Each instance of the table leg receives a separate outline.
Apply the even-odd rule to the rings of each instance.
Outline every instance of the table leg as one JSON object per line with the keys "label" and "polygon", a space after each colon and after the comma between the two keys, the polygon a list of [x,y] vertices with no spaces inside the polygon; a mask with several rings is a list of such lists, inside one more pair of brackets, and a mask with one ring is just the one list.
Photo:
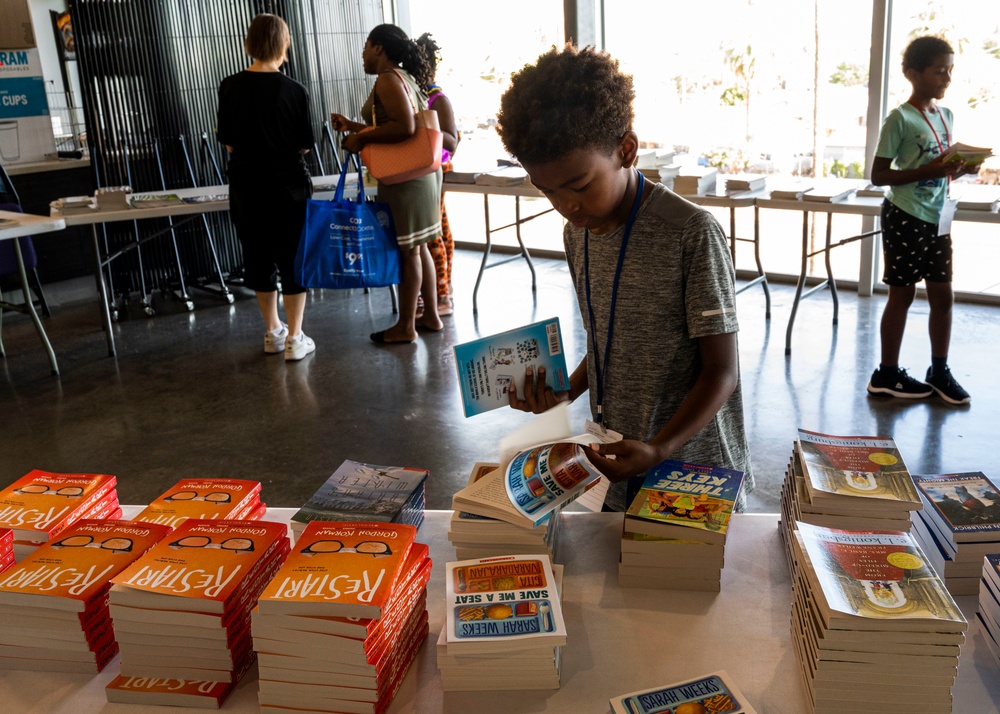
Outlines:
{"label": "table leg", "polygon": [[533,294],[537,294],[536,279],[536,273],[529,253],[523,241],[521,234],[520,196],[515,196],[515,232],[521,253],[528,265],[532,278],[532,290]]}
{"label": "table leg", "polygon": [[759,207],[754,206],[754,255],[759,277],[762,279],[762,287],[765,295],[766,307],[766,311],[765,315],[766,319],[770,319],[771,315],[771,299],[765,271],[764,271],[760,255],[760,236]]}
{"label": "table leg", "polygon": [[478,310],[477,299],[478,291],[487,263],[491,250],[491,233],[489,209],[489,196],[485,193],[483,198],[484,202],[485,238],[486,244],[485,244],[483,256],[475,284],[473,295],[473,312],[474,316],[478,316]]}
{"label": "table leg", "polygon": [[787,356],[791,354],[791,337],[794,323],[798,307],[806,280],[808,257],[808,211],[803,211],[802,243],[800,273],[798,279],[790,316],[786,331],[785,354]]}
{"label": "table leg", "polygon": [[103,264],[96,222],[92,227],[95,267],[95,273],[101,306],[102,320],[106,334],[109,356],[116,357],[116,349],[111,318],[108,288],[104,278],[103,269]]}
{"label": "table leg", "polygon": [[837,289],[832,271],[831,258],[832,217],[833,213],[827,213],[827,221],[825,237],[825,249],[824,254],[827,279],[831,292],[834,307],[832,324],[838,325],[839,301]]}
{"label": "table leg", "polygon": [[13,244],[25,306],[47,353],[53,375],[59,376],[58,365],[54,351],[35,308],[28,281],[19,239],[14,237]]}

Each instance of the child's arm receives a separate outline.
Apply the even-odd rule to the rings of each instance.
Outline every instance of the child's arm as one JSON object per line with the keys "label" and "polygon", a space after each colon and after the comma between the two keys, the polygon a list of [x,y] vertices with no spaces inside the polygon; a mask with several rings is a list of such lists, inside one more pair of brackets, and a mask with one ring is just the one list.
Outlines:
{"label": "child's arm", "polygon": [[556,392],[546,384],[544,367],[539,369],[537,384],[530,366],[525,372],[524,400],[517,398],[516,385],[512,384],[509,391],[509,401],[512,408],[537,414],[544,412],[561,402],[574,400],[588,389],[587,359],[586,355],[570,376],[570,387],[568,391]]}
{"label": "child's arm", "polygon": [[714,419],[719,410],[734,391],[738,382],[738,354],[736,333],[725,333],[698,338],[699,350],[702,366],[696,381],[676,412],[666,425],[647,444],[635,439],[597,445],[596,450],[587,448],[587,454],[596,468],[615,483],[642,473],[670,457],[674,452]]}
{"label": "child's arm", "polygon": [[454,155],[460,140],[455,119],[452,105],[447,96],[439,95],[430,108],[438,113],[439,126],[443,136],[443,147]]}
{"label": "child's arm", "polygon": [[964,161],[943,162],[940,154],[932,160],[922,166],[911,169],[895,169],[891,168],[892,159],[883,157],[875,157],[872,164],[871,181],[874,185],[887,186],[898,186],[928,179],[933,179],[963,175],[968,170]]}

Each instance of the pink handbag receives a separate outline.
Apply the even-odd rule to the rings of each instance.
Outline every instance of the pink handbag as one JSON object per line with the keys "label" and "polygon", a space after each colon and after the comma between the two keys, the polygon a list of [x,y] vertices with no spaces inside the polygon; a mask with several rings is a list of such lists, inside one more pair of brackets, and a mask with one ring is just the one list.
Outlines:
{"label": "pink handbag", "polygon": [[[382,183],[389,185],[400,183],[432,173],[441,167],[443,139],[439,124],[437,112],[429,109],[418,110],[411,91],[405,79],[400,75],[414,111],[415,131],[413,135],[403,141],[395,143],[373,143],[365,145],[360,152],[364,164],[373,177]],[[373,126],[362,129],[360,133],[373,129],[375,124],[375,110],[373,105]]]}

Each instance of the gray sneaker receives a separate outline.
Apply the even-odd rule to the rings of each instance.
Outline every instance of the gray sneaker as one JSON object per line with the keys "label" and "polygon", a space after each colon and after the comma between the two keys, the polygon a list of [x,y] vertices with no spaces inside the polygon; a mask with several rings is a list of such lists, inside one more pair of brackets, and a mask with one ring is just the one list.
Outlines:
{"label": "gray sneaker", "polygon": [[882,394],[898,398],[911,399],[925,398],[931,395],[934,391],[931,386],[908,375],[906,370],[898,367],[894,369],[876,369],[873,374],[867,386],[867,391],[871,394]]}
{"label": "gray sneaker", "polygon": [[284,352],[286,340],[288,333],[287,325],[282,322],[279,332],[275,333],[268,331],[265,333],[264,344],[264,352],[268,354],[278,354]]}
{"label": "gray sneaker", "polygon": [[285,340],[285,361],[298,361],[315,351],[316,347],[314,341],[303,333],[294,338],[290,337]]}

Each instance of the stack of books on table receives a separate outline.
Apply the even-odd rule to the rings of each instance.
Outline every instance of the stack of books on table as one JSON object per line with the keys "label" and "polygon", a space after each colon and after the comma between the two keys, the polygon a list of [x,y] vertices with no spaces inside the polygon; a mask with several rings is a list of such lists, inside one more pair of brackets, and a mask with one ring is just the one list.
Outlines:
{"label": "stack of books on table", "polygon": [[[261,521],[208,520],[188,519],[115,578],[110,593],[110,610],[121,653],[121,677],[143,677],[223,683],[222,699],[256,661],[250,634],[250,614],[259,595],[289,553],[289,543],[286,524]],[[121,680],[116,680],[108,691],[109,701],[120,694]],[[129,694],[141,697],[141,692],[133,689]],[[150,699],[160,694],[151,691]]]}
{"label": "stack of books on table", "polygon": [[840,201],[848,197],[858,189],[868,186],[868,182],[861,180],[833,178],[815,180],[811,189],[802,196],[804,201],[833,203]]}
{"label": "stack of books on table", "polygon": [[1000,207],[1000,186],[994,185],[969,183],[964,181],[953,181],[949,187],[950,197],[957,200],[957,208],[963,210],[976,210],[996,213]]}
{"label": "stack of books on table", "polygon": [[705,591],[720,591],[726,541],[732,512],[738,510],[745,474],[734,470],[667,460],[649,471],[640,490],[626,511],[619,564],[619,586],[626,587]]}
{"label": "stack of books on table", "polygon": [[437,661],[444,691],[523,690],[559,689],[561,674],[561,648],[566,644],[567,634],[561,607],[561,581],[547,555],[510,555],[500,557],[451,562],[446,565],[446,621],[437,642]]}
{"label": "stack of books on table", "polygon": [[953,596],[979,594],[984,555],[1000,552],[1000,489],[980,471],[953,474],[913,476],[924,506],[923,510],[912,513],[913,533],[933,566]]}
{"label": "stack of books on table", "polygon": [[63,530],[57,539],[41,545],[30,555],[0,575],[0,669],[15,669],[91,673],[99,672],[118,651],[107,601],[111,580],[171,531],[167,526],[129,521],[84,519]]}
{"label": "stack of books on table", "polygon": [[408,524],[312,522],[306,527],[289,557],[260,597],[252,619],[253,638],[259,661],[259,699],[262,713],[322,712],[382,713],[389,705],[427,634],[426,589],[432,567],[427,545],[415,542],[416,528]]}
{"label": "stack of books on table", "polygon": [[116,478],[112,475],[51,473],[39,470],[33,470],[0,492],[0,528],[10,528],[13,532],[15,556],[19,561],[34,551],[38,546],[51,540],[71,524],[80,519],[116,519],[122,516],[116,489]]}
{"label": "stack of books on table", "polygon": [[290,525],[297,539],[310,522],[379,522],[411,524],[418,529],[424,519],[426,469],[372,465],[346,459],[291,518]]}
{"label": "stack of books on table", "polygon": [[813,189],[814,185],[813,180],[802,178],[780,178],[780,177],[770,182],[771,186],[769,194],[769,198],[779,200],[801,200],[805,194]]}
{"label": "stack of books on table", "polygon": [[475,177],[474,184],[483,186],[506,187],[521,186],[529,184],[529,179],[526,171],[520,166],[503,166],[503,167],[480,173]]}
{"label": "stack of books on table", "polygon": [[740,192],[748,192],[760,190],[766,187],[768,178],[766,174],[736,174],[732,175],[727,175],[725,185],[727,193]]}
{"label": "stack of books on table", "polygon": [[172,529],[190,518],[204,520],[258,520],[266,511],[266,505],[260,501],[261,483],[256,481],[214,478],[199,479],[182,479],[152,502],[136,516],[134,520],[169,525]]}
{"label": "stack of books on table", "polygon": [[723,714],[756,714],[756,710],[749,703],[727,672],[721,670],[700,677],[617,696],[610,700],[612,714],[668,714],[672,712],[696,714],[716,712]]}
{"label": "stack of books on table", "polygon": [[[461,510],[462,497],[452,501],[454,510],[449,524],[448,539],[454,546],[457,560],[465,560],[517,553],[554,555],[559,521],[557,513],[535,527],[527,527],[467,511]],[[473,467],[468,483],[470,485],[478,482],[484,477],[500,468],[498,463],[477,462]]]}
{"label": "stack of books on table", "polygon": [[872,183],[869,183],[864,186],[856,190],[855,194],[859,197],[884,198],[889,187],[876,185]]}
{"label": "stack of books on table", "polygon": [[781,515],[779,528],[785,543],[789,564],[795,524],[800,521],[820,526],[853,530],[885,530],[909,532],[911,527],[911,513],[923,508],[916,487],[892,438],[875,436],[835,436],[799,429],[781,492]]}
{"label": "stack of books on table", "polygon": [[696,195],[714,192],[716,185],[718,169],[710,166],[686,166],[681,169],[674,179],[673,191],[680,195]]}
{"label": "stack of books on table", "polygon": [[813,714],[884,711],[951,714],[953,701],[951,691],[957,676],[960,652],[969,625],[910,533],[885,531],[852,531],[826,528],[800,523],[794,535],[793,553],[791,634]]}
{"label": "stack of books on table", "polygon": [[661,184],[673,190],[675,187],[675,180],[681,171],[681,165],[672,163],[663,163],[652,166],[639,166],[638,169],[644,176],[648,180]]}
{"label": "stack of books on table", "polygon": [[983,558],[983,562],[979,592],[979,603],[977,618],[981,634],[986,643],[996,665],[1000,668],[1000,554],[989,554]]}

